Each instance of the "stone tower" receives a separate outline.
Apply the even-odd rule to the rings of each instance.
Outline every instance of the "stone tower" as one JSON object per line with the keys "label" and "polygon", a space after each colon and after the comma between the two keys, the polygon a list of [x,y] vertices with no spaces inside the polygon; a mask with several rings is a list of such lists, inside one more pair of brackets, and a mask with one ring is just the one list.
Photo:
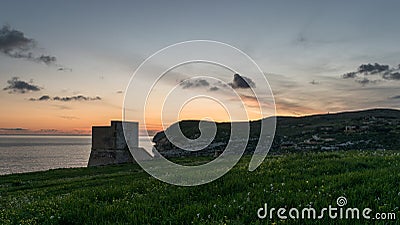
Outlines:
{"label": "stone tower", "polygon": [[[135,161],[128,147],[127,140],[130,144],[131,150],[135,151],[139,151],[146,157],[151,157],[149,153],[145,150],[143,148],[139,148],[138,143],[138,122],[133,122],[111,121],[111,126],[92,126],[92,146],[88,166],[96,166],[114,164],[131,163],[135,162]],[[127,136],[125,140],[124,129],[125,129]]]}

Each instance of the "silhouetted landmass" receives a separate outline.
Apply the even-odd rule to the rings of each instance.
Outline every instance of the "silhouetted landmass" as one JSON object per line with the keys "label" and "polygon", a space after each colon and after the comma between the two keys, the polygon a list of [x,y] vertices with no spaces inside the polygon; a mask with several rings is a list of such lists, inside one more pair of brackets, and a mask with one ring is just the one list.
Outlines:
{"label": "silhouetted landmass", "polygon": [[[353,149],[358,150],[369,150],[400,149],[400,111],[392,109],[370,109],[368,110],[298,117],[278,116],[276,133],[272,146],[270,150],[270,154],[280,154],[289,152],[310,151],[324,151],[347,150]],[[157,150],[163,155],[167,157],[186,156],[208,156],[212,155],[216,156],[224,150],[230,137],[231,123],[217,123],[217,132],[214,141],[205,148],[199,151],[193,152],[183,150],[178,148],[167,139],[164,131],[158,133],[154,136],[153,141]],[[188,121],[181,121],[170,126],[180,126],[183,134],[190,139],[195,139],[200,136],[199,121],[192,120]],[[260,129],[261,120],[250,122],[250,136],[245,153],[252,153],[257,145]]]}

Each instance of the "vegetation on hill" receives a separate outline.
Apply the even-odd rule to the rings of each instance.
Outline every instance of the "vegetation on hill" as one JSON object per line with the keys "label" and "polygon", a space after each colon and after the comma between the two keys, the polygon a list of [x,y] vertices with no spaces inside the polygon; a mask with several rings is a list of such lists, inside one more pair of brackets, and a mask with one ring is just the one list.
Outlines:
{"label": "vegetation on hill", "polygon": [[[333,114],[315,115],[299,117],[276,117],[276,132],[270,154],[280,154],[288,152],[311,151],[321,151],[344,150],[357,149],[364,150],[395,149],[400,149],[400,111],[392,109],[371,109],[361,111],[337,113]],[[173,156],[204,155],[212,156],[216,152],[221,152],[227,144],[230,137],[230,123],[217,123],[217,133],[213,142],[201,151],[197,152],[190,152],[182,150],[170,143],[163,131],[156,134],[153,139],[155,146],[160,153],[166,156]],[[185,136],[191,139],[195,139],[200,136],[200,131],[198,127],[199,121],[181,121],[170,126],[179,126]],[[250,138],[246,149],[246,153],[252,153],[257,143],[260,130],[260,120],[250,122]]]}

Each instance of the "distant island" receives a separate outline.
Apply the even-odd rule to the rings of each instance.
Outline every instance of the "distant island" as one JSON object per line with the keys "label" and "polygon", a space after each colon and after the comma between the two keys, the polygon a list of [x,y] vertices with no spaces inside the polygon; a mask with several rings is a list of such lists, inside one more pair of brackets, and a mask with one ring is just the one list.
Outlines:
{"label": "distant island", "polygon": [[[281,154],[291,152],[318,151],[353,150],[373,150],[400,149],[400,110],[390,109],[369,109],[367,110],[305,116],[300,117],[278,116],[276,118],[277,124],[275,137],[271,148],[269,154]],[[230,130],[231,124],[227,122],[217,123],[217,131],[216,136],[212,143],[203,149],[195,152],[185,151],[174,146],[167,138],[164,131],[159,132],[153,137],[153,141],[157,150],[166,157],[203,156],[217,156],[223,151],[227,144],[230,137]],[[190,139],[195,139],[200,136],[199,124],[200,120],[187,120],[175,123],[170,126],[180,126],[183,134]],[[249,154],[253,152],[257,143],[260,130],[261,120],[250,121],[250,134],[249,141],[246,148],[245,153]]]}

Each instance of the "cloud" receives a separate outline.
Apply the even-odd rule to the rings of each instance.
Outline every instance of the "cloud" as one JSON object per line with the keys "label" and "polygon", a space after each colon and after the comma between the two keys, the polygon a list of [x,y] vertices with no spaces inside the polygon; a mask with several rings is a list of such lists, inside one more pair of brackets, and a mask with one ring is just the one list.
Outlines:
{"label": "cloud", "polygon": [[184,89],[194,88],[203,87],[208,87],[210,85],[208,81],[204,79],[190,79],[186,80],[182,80],[179,85]]}
{"label": "cloud", "polygon": [[34,60],[38,62],[42,62],[46,64],[46,65],[50,65],[56,62],[57,61],[56,57],[47,55],[41,55],[41,56],[34,59]]}
{"label": "cloud", "polygon": [[[263,108],[269,108],[274,107],[271,103],[269,98],[265,96],[259,96],[243,94],[239,93],[239,96],[241,100],[247,107],[252,108],[258,108],[256,109]],[[232,100],[236,100],[236,97],[235,99]]]}
{"label": "cloud", "polygon": [[388,73],[383,75],[383,78],[387,80],[400,80],[400,72],[394,72],[392,73]]}
{"label": "cloud", "polygon": [[67,120],[75,120],[79,119],[79,117],[71,116],[61,116],[59,117]]}
{"label": "cloud", "polygon": [[48,65],[54,64],[57,60],[55,56],[45,55],[35,56],[32,50],[36,49],[36,40],[29,38],[27,38],[23,32],[13,29],[9,25],[4,25],[0,30],[0,52],[10,57],[15,58],[19,58],[41,63]]}
{"label": "cloud", "polygon": [[249,95],[239,94],[239,96],[244,104],[249,107],[255,108],[259,108],[261,107],[261,103],[257,97],[255,96]]}
{"label": "cloud", "polygon": [[17,127],[19,128],[0,128],[1,131],[24,131],[29,130],[25,128],[21,128]]}
{"label": "cloud", "polygon": [[[344,79],[354,79],[354,81],[364,86],[368,84],[375,84],[382,81],[387,80],[385,81],[396,80],[400,80],[400,66],[391,68],[389,65],[387,65],[376,63],[372,64],[368,63],[370,64],[363,64],[358,67],[357,71],[349,72],[342,75],[343,80]],[[375,74],[375,78],[373,78],[374,76]]]}
{"label": "cloud", "polygon": [[93,101],[100,100],[102,99],[98,96],[94,97],[88,97],[81,95],[76,95],[78,96],[62,97],[57,97],[59,96],[53,97],[54,102],[55,101],[62,101],[66,102],[71,101]]}
{"label": "cloud", "polygon": [[247,88],[251,88],[255,87],[255,83],[249,78],[242,76],[238,74],[234,74],[233,82],[229,84],[232,88],[236,89],[241,88],[245,89]]}
{"label": "cloud", "polygon": [[219,87],[213,86],[212,88],[211,86],[209,90],[212,91],[218,91],[219,89]]}
{"label": "cloud", "polygon": [[356,78],[357,76],[357,72],[348,72],[350,73],[346,73],[343,75],[341,76],[345,79],[352,78]]}
{"label": "cloud", "polygon": [[398,95],[396,96],[391,97],[389,98],[395,100],[400,99],[400,95]]}
{"label": "cloud", "polygon": [[60,67],[56,70],[58,71],[65,72],[72,72],[72,69],[70,68],[64,67]]}
{"label": "cloud", "polygon": [[374,74],[386,71],[390,70],[389,69],[389,65],[383,65],[376,63],[374,64],[363,64],[359,66],[358,71],[359,73],[370,74]]}
{"label": "cloud", "polygon": [[[60,110],[72,110],[73,108],[69,106],[63,105],[51,105],[54,107]],[[37,99],[28,99],[31,101],[35,101]]]}
{"label": "cloud", "polygon": [[94,97],[89,97],[81,95],[74,96],[70,96],[60,97],[59,96],[51,97],[47,95],[44,95],[38,98],[31,98],[28,100],[33,101],[59,101],[63,102],[78,101],[93,101],[102,100],[101,97],[98,96]]}
{"label": "cloud", "polygon": [[24,51],[33,48],[35,45],[35,41],[26,37],[25,36],[23,32],[15,30],[10,28],[10,26],[4,25],[0,31],[0,49],[3,53],[7,54],[11,54],[16,50]]}
{"label": "cloud", "polygon": [[218,81],[211,83],[205,79],[193,79],[181,80],[179,84],[182,88],[183,89],[188,89],[206,87],[210,91],[218,91],[223,88],[231,87],[235,89],[239,89],[240,88],[244,89],[253,88],[256,86],[252,79],[242,76],[238,74],[234,74],[233,81],[230,83],[225,83],[218,80]]}
{"label": "cloud", "polygon": [[379,80],[371,80],[365,77],[363,78],[359,78],[355,79],[355,83],[356,82],[362,85],[363,86],[367,85],[368,84],[375,84],[381,81]]}
{"label": "cloud", "polygon": [[21,80],[17,77],[14,77],[7,81],[8,85],[8,86],[2,89],[5,91],[9,90],[9,93],[22,93],[40,91],[41,89],[41,88],[35,85],[31,84],[29,84],[33,82],[31,81],[30,83]]}
{"label": "cloud", "polygon": [[43,95],[45,96],[41,96],[39,99],[38,97],[38,101],[46,101],[52,99],[47,95]]}
{"label": "cloud", "polygon": [[54,129],[40,129],[39,132],[42,133],[56,133],[60,130]]}

